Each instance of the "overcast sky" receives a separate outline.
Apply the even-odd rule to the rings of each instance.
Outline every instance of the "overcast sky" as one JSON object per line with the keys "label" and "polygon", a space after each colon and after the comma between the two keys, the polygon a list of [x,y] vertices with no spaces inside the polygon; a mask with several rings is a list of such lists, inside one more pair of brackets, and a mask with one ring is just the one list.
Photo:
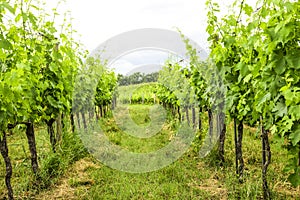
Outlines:
{"label": "overcast sky", "polygon": [[[206,28],[206,11],[205,0],[66,0],[65,6],[60,6],[58,11],[62,13],[69,9],[73,18],[73,27],[79,32],[81,36],[80,40],[90,52],[102,43],[114,36],[130,30],[142,28],[162,28],[176,31],[176,27],[180,29],[184,34],[204,48],[208,46],[206,41],[207,35],[205,30]],[[222,10],[226,11],[229,4],[234,0],[218,0]],[[49,7],[55,7],[57,0],[46,1]],[[252,3],[256,0],[248,0]]]}

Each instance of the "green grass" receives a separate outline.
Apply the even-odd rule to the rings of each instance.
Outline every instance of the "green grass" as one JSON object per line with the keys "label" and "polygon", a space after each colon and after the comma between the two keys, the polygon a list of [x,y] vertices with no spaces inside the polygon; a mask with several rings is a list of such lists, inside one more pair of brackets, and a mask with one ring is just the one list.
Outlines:
{"label": "green grass", "polygon": [[[51,174],[48,170],[57,171],[53,179],[48,180],[44,177],[45,188],[33,188],[34,177],[30,169],[29,153],[24,133],[18,131],[9,137],[9,146],[14,170],[13,185],[17,199],[140,199],[211,199],[262,199],[261,178],[260,138],[256,133],[256,129],[245,127],[243,150],[245,165],[243,183],[240,183],[235,175],[234,156],[234,148],[232,124],[228,125],[225,147],[225,165],[221,168],[216,160],[216,152],[212,151],[208,156],[202,159],[198,156],[197,151],[201,142],[196,139],[188,152],[175,162],[161,170],[145,173],[128,173],[109,168],[91,156],[79,151],[81,146],[80,142],[77,137],[70,137],[62,152],[56,155],[50,153],[50,146],[47,133],[43,128],[36,130],[40,166],[45,176]],[[176,122],[170,121],[164,123],[161,130],[153,137],[140,139],[126,134],[112,117],[99,121],[103,130],[110,141],[133,152],[147,152],[154,151],[165,146],[176,131],[177,126]],[[287,160],[287,152],[271,137],[272,160],[268,172],[268,179],[273,199],[300,199],[300,187],[294,189],[287,181],[288,175],[282,172]],[[146,105],[132,105],[129,110],[132,120],[141,127],[151,124],[149,114],[150,107]],[[0,179],[4,180],[4,164],[0,158]],[[6,192],[3,181],[0,184],[0,198],[3,198]],[[202,125],[207,128],[207,122]]]}
{"label": "green grass", "polygon": [[[13,170],[12,183],[15,197],[18,199],[29,199],[43,191],[48,189],[59,181],[61,177],[66,171],[71,164],[88,155],[78,136],[69,132],[65,132],[63,135],[63,141],[60,145],[56,153],[53,154],[48,134],[44,127],[37,127],[35,130],[39,167],[40,169],[37,176],[34,175],[31,169],[31,165],[30,154],[24,128],[20,127],[14,129],[8,139],[9,156],[11,158]],[[0,186],[0,199],[5,198],[6,190],[4,181],[5,173],[5,165],[1,156],[0,163]]]}
{"label": "green grass", "polygon": [[[170,123],[154,123],[150,123],[151,120],[149,116],[149,106],[139,105],[131,105],[129,110],[128,117],[131,118],[134,123],[130,123],[128,118],[115,116],[118,118],[118,125],[113,118],[101,120],[100,124],[110,141],[116,144],[133,152],[147,152],[154,151],[163,147],[169,140],[175,130]],[[146,138],[139,138],[129,134],[134,134],[138,135],[140,132],[149,131],[149,136],[153,135],[152,137]],[[153,119],[160,119],[164,120],[162,115],[161,117],[158,109],[154,114]],[[120,110],[120,115],[125,115],[124,110]],[[144,136],[147,137],[147,135]]]}

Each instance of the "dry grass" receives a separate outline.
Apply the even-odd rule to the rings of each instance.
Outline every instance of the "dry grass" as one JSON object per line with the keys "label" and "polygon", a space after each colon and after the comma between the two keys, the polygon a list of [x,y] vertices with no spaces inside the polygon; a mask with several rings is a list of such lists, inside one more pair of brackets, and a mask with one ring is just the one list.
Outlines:
{"label": "dry grass", "polygon": [[94,163],[91,158],[85,158],[76,162],[71,166],[70,167],[68,171],[61,179],[58,183],[47,191],[39,193],[39,194],[34,198],[38,200],[61,199],[82,199],[86,194],[88,190],[94,183],[94,182],[89,176],[87,172],[87,169],[92,168],[97,169],[100,167]]}
{"label": "dry grass", "polygon": [[216,178],[216,174],[212,174],[210,178],[202,180],[200,183],[195,183],[191,185],[191,187],[195,187],[210,194],[210,195],[216,199],[225,200],[227,200],[227,190],[223,184]]}

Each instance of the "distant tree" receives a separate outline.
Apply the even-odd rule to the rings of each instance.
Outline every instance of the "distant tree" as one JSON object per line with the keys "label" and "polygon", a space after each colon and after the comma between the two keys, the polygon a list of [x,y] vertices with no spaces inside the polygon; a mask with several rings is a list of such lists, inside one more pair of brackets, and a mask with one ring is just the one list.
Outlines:
{"label": "distant tree", "polygon": [[139,72],[137,72],[133,74],[128,76],[125,76],[121,74],[118,74],[117,79],[118,77],[118,82],[120,86],[129,85],[139,84],[142,83],[157,82],[158,78],[158,72],[150,73],[151,74],[146,74]]}

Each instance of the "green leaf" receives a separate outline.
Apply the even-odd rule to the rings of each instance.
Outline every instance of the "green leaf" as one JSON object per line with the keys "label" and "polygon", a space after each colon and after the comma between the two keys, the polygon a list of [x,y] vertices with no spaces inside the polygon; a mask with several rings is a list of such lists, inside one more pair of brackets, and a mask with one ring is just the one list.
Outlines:
{"label": "green leaf", "polygon": [[298,173],[294,173],[290,175],[289,175],[288,179],[294,187],[296,187],[300,185],[300,174]]}
{"label": "green leaf", "polygon": [[277,133],[278,130],[276,125],[273,125],[270,129],[272,135],[275,135],[273,134]]}
{"label": "green leaf", "polygon": [[300,103],[300,88],[298,87],[292,87],[294,88],[290,88],[283,92],[283,95],[286,101],[286,104],[287,106]]}
{"label": "green leaf", "polygon": [[272,111],[277,113],[275,114],[280,117],[282,117],[287,114],[287,109],[286,105],[282,102],[277,102],[276,105]]}
{"label": "green leaf", "polygon": [[15,18],[15,22],[19,22],[22,17],[22,14],[20,12]]}
{"label": "green leaf", "polygon": [[296,106],[292,106],[289,108],[289,112],[292,116],[293,118],[294,116],[295,120],[299,120],[300,118],[300,105],[294,105]]}
{"label": "green leaf", "polygon": [[266,93],[264,96],[260,96],[258,99],[258,104],[257,102],[258,106],[259,106],[264,103],[268,100],[270,99],[271,95],[270,93]]}
{"label": "green leaf", "polygon": [[253,12],[253,8],[247,4],[244,4],[244,10],[246,14],[246,15],[251,16],[251,15]]}
{"label": "green leaf", "polygon": [[58,102],[51,96],[48,95],[47,98],[48,102],[49,100],[50,105],[56,108],[60,107],[59,106]]}
{"label": "green leaf", "polygon": [[297,69],[299,69],[300,67],[300,51],[299,49],[297,50],[293,50],[286,55],[285,57],[286,61],[290,67]]}
{"label": "green leaf", "polygon": [[54,72],[56,74],[58,72],[58,68],[57,64],[53,63],[52,62],[49,66],[50,71]]}
{"label": "green leaf", "polygon": [[244,83],[248,83],[252,77],[252,74],[248,74],[244,79]]}
{"label": "green leaf", "polygon": [[7,9],[8,10],[10,11],[8,12],[12,12],[10,13],[15,14],[15,9],[6,2],[4,0],[2,3],[1,1],[0,7],[3,7]]}
{"label": "green leaf", "polygon": [[12,49],[12,45],[11,44],[8,40],[4,39],[1,39],[0,42],[0,48],[8,50]]}
{"label": "green leaf", "polygon": [[279,75],[283,74],[285,72],[286,68],[286,63],[284,57],[279,57],[278,60],[276,60],[274,68],[275,72]]}
{"label": "green leaf", "polygon": [[298,124],[293,132],[289,135],[289,139],[291,139],[293,146],[296,146],[300,140],[300,125]]}
{"label": "green leaf", "polygon": [[22,13],[22,18],[24,22],[28,20],[28,16],[27,13]]}
{"label": "green leaf", "polygon": [[30,21],[30,22],[35,25],[36,24],[37,18],[31,13],[30,12],[28,16]]}
{"label": "green leaf", "polygon": [[295,26],[285,24],[285,26],[280,29],[277,34],[279,41],[284,44],[288,42],[290,39],[291,35],[293,35],[294,30]]}
{"label": "green leaf", "polygon": [[240,73],[243,77],[249,74],[249,70],[248,67],[245,63],[241,62],[240,62],[236,65],[236,69],[241,71],[240,72]]}

